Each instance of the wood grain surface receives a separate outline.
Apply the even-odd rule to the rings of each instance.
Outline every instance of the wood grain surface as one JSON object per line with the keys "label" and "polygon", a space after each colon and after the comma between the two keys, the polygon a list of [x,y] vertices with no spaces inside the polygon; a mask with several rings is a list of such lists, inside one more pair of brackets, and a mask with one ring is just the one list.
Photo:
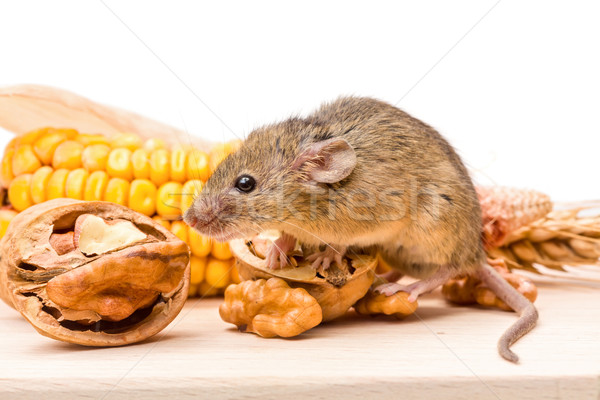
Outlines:
{"label": "wood grain surface", "polygon": [[503,330],[516,320],[516,314],[473,307],[456,307],[448,305],[437,292],[422,298],[416,314],[402,321],[381,317],[363,317],[350,313],[344,318],[316,328],[294,339],[264,339],[251,334],[244,334],[219,319],[218,311],[219,299],[190,300],[176,320],[156,337],[141,344],[118,348],[87,348],[55,341],[40,336],[17,312],[0,303],[0,399],[170,399],[215,398],[238,399],[397,399],[600,399],[600,287],[540,282],[538,305],[541,322],[532,332],[513,347],[522,359],[518,366],[502,360],[496,353],[496,341]]}

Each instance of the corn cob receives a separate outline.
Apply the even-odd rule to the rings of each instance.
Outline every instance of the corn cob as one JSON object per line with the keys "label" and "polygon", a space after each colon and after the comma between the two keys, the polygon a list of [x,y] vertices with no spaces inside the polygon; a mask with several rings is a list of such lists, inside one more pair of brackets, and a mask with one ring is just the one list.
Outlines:
{"label": "corn cob", "polygon": [[35,204],[58,197],[65,197],[87,200],[103,200],[117,203],[154,218],[189,244],[193,256],[190,291],[190,296],[208,296],[221,294],[229,283],[240,281],[233,267],[233,258],[227,244],[217,243],[199,234],[181,221],[182,213],[190,207],[194,196],[198,193],[216,165],[240,144],[236,141],[217,146],[209,153],[200,150],[178,146],[170,150],[162,140],[153,138],[143,141],[138,135],[125,133],[110,138],[97,134],[82,134],[72,129],[44,128],[15,137],[6,148],[0,166],[0,185],[7,190],[8,200],[14,210],[0,210],[0,237],[15,214]]}
{"label": "corn cob", "polygon": [[500,246],[504,244],[508,235],[521,227],[525,226],[543,217],[551,211],[552,207],[552,203],[547,195],[533,190],[525,190],[503,187],[477,187],[476,189],[482,210],[483,228],[483,237],[486,248],[492,248]]}

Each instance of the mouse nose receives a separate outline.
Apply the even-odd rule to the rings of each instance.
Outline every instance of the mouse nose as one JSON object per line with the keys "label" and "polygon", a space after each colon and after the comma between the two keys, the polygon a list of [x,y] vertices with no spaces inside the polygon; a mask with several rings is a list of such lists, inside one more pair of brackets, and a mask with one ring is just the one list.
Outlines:
{"label": "mouse nose", "polygon": [[185,217],[184,220],[187,224],[193,228],[198,224],[198,220],[197,218],[193,216],[188,216],[190,217]]}
{"label": "mouse nose", "polygon": [[206,201],[198,201],[191,207],[186,211],[183,218],[186,223],[197,230],[201,230],[209,225],[215,221],[216,215],[214,211]]}
{"label": "mouse nose", "polygon": [[185,223],[186,223],[193,228],[197,225],[198,221],[198,219],[195,214],[194,211],[193,207],[190,207],[189,209],[184,212],[183,219]]}

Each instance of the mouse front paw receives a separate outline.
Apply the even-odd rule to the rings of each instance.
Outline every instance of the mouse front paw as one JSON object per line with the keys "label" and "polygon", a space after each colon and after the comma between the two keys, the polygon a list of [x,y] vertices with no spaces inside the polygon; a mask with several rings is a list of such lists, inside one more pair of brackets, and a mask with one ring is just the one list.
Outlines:
{"label": "mouse front paw", "polygon": [[271,269],[279,269],[291,266],[291,260],[288,254],[295,248],[296,240],[293,236],[284,233],[270,245],[265,258],[267,267]]}
{"label": "mouse front paw", "polygon": [[325,250],[320,252],[314,253],[307,257],[307,261],[312,262],[311,266],[315,269],[323,268],[323,270],[327,270],[331,266],[332,262],[337,263],[341,268],[342,264],[342,259],[345,254],[345,248],[337,249],[335,247],[328,245]]}

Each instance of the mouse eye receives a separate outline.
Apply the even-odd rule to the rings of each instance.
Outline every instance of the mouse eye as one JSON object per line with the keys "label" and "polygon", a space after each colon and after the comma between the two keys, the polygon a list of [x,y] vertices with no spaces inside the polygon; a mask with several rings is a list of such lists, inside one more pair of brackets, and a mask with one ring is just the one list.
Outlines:
{"label": "mouse eye", "polygon": [[254,189],[256,185],[256,181],[255,180],[252,176],[248,175],[243,175],[239,177],[238,177],[235,183],[235,187],[240,191],[246,193],[250,192]]}

